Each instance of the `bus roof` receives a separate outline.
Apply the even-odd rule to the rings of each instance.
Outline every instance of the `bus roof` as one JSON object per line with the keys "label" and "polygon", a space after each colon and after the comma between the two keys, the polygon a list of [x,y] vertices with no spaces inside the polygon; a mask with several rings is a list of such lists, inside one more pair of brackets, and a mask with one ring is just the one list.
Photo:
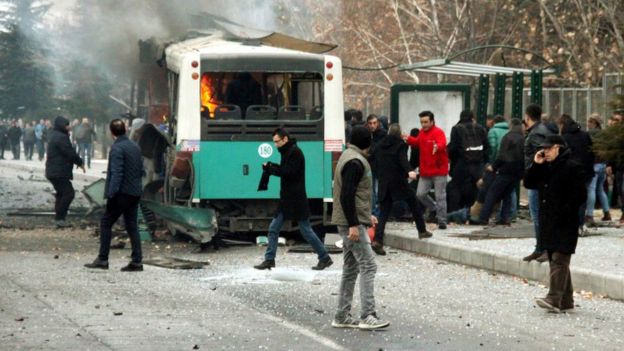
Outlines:
{"label": "bus roof", "polygon": [[[323,61],[327,55],[307,52],[265,45],[262,44],[262,39],[257,39],[237,41],[225,40],[221,34],[208,35],[175,43],[168,46],[165,51],[168,68],[179,73],[179,68],[187,55],[199,55],[199,59],[206,58],[217,57],[221,58],[234,57],[260,57],[269,58],[274,57],[298,59],[305,58]],[[278,41],[283,38],[273,37],[272,43]]]}

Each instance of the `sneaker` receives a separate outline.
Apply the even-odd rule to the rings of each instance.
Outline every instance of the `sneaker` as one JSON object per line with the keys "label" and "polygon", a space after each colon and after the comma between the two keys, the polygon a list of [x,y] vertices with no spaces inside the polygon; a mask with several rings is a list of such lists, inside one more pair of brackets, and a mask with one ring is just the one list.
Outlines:
{"label": "sneaker", "polygon": [[537,262],[542,263],[548,261],[549,261],[548,254],[545,250],[540,256],[535,259]]}
{"label": "sneaker", "polygon": [[543,254],[540,252],[535,252],[523,258],[523,261],[529,262],[538,258]]}
{"label": "sneaker", "polygon": [[88,263],[84,265],[84,267],[94,269],[105,269],[105,270],[109,268],[109,264],[108,261],[103,261],[99,259],[96,258],[92,263]]}
{"label": "sneaker", "polygon": [[319,261],[316,266],[312,267],[313,270],[323,270],[326,268],[330,267],[333,263],[332,259],[329,257],[325,260],[319,260]]}
{"label": "sneaker", "polygon": [[141,263],[131,262],[129,264],[121,268],[121,271],[124,272],[130,272],[143,271],[143,266]]}
{"label": "sneaker", "polygon": [[438,229],[443,230],[447,229],[447,224],[445,223],[439,223],[438,225]]}
{"label": "sneaker", "polygon": [[420,239],[424,239],[432,237],[433,235],[432,233],[428,231],[423,231],[425,232],[419,232],[418,234],[418,238]]}
{"label": "sneaker", "polygon": [[275,260],[264,260],[261,264],[257,265],[254,266],[255,269],[263,270],[267,269],[271,270],[270,269],[275,267]]}
{"label": "sneaker", "polygon": [[378,255],[384,256],[386,253],[383,247],[383,244],[380,243],[376,241],[374,241],[371,243],[371,247],[374,252]]}
{"label": "sneaker", "polygon": [[335,319],[332,321],[331,326],[335,328],[359,328],[359,321],[351,316],[352,315],[348,315],[341,321],[339,321]]}
{"label": "sneaker", "polygon": [[570,313],[574,312],[574,308],[575,308],[574,304],[568,305],[566,306],[562,304],[561,309],[560,307],[560,312],[563,313]]}
{"label": "sneaker", "polygon": [[375,330],[385,328],[389,326],[391,324],[388,322],[380,320],[374,313],[369,315],[365,318],[359,322],[358,327],[359,329],[366,330]]}
{"label": "sneaker", "polygon": [[562,311],[561,310],[545,298],[536,298],[535,301],[537,305],[538,306],[542,308],[547,310],[549,312],[555,313],[559,313]]}

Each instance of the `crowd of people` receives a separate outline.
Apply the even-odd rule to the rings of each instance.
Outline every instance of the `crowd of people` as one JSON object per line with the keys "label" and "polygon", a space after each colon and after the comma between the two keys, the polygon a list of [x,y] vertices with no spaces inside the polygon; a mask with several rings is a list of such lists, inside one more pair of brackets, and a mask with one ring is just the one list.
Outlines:
{"label": "crowd of people", "polygon": [[[21,119],[6,120],[0,120],[0,160],[5,160],[5,152],[11,152],[13,160],[21,160],[23,151],[24,160],[32,160],[35,153],[36,152],[39,161],[44,161],[51,132],[54,130],[54,124],[48,119],[42,119],[38,121],[25,121]],[[85,116],[82,120],[74,119],[70,126],[70,138],[72,146],[81,157],[86,160],[87,167],[90,168],[93,155],[93,143],[96,139],[95,129],[90,122]]]}

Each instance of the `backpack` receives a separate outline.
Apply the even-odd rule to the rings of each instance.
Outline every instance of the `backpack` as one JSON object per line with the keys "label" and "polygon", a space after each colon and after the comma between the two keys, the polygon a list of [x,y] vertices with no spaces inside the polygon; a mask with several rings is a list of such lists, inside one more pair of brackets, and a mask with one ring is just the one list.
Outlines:
{"label": "backpack", "polygon": [[482,136],[477,127],[474,125],[458,124],[458,131],[460,132],[461,140],[461,145],[464,155],[465,160],[468,162],[483,162],[484,158],[484,149],[483,140]]}

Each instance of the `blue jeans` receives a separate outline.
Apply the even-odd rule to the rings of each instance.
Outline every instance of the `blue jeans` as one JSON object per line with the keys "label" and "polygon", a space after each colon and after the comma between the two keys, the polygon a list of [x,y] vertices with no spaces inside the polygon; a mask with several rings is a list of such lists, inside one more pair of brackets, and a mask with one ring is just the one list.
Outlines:
{"label": "blue jeans", "polygon": [[487,223],[490,217],[494,207],[498,202],[502,200],[501,213],[501,222],[509,222],[511,215],[511,193],[514,192],[517,179],[515,176],[503,174],[497,174],[491,185],[480,213],[479,218],[482,223]]}
{"label": "blue jeans", "polygon": [[379,217],[381,213],[380,209],[380,205],[378,202],[378,193],[379,181],[377,177],[373,176],[372,200],[372,213],[375,217]]}
{"label": "blue jeans", "polygon": [[79,155],[82,159],[85,165],[90,168],[91,162],[91,152],[92,144],[90,143],[78,143],[79,149]]}
{"label": "blue jeans", "polygon": [[[323,261],[330,258],[324,245],[313,230],[308,218],[304,220],[298,220],[299,230],[304,238],[312,247],[317,254],[319,260]],[[277,252],[279,231],[280,233],[284,220],[283,213],[280,211],[273,219],[269,225],[268,236],[268,244],[265,256],[265,260],[274,260]]]}
{"label": "blue jeans", "polygon": [[[506,197],[504,201],[509,201],[510,205],[510,218],[512,219],[516,217],[517,215],[518,208],[517,187],[517,182],[512,192]],[[496,217],[496,222],[502,222],[503,207],[501,206]]]}
{"label": "blue jeans", "polygon": [[539,222],[539,199],[538,190],[534,189],[528,189],[528,196],[530,216],[533,222],[534,226],[536,241],[535,252],[538,253],[544,252],[540,245]]}
{"label": "blue jeans", "polygon": [[606,164],[602,163],[597,163],[593,165],[595,174],[587,188],[587,207],[585,212],[585,216],[593,216],[593,212],[595,207],[596,197],[597,195],[601,207],[604,213],[606,213],[610,210],[608,198],[605,192],[603,187],[606,176]]}

